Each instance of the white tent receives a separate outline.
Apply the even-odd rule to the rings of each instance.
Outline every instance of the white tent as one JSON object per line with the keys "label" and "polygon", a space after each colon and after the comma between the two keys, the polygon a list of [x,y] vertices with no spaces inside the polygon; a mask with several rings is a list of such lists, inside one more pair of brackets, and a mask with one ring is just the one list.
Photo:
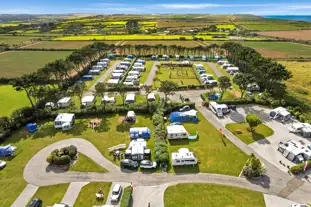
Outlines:
{"label": "white tent", "polygon": [[168,139],[179,139],[188,138],[188,133],[184,127],[183,125],[170,125],[166,127],[167,129],[167,133]]}

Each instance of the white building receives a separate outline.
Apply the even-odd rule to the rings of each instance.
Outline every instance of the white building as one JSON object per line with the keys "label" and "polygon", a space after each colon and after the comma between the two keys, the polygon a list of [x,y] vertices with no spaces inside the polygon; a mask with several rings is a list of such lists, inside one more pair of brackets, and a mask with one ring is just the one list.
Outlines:
{"label": "white building", "polygon": [[95,96],[89,95],[91,96],[84,96],[81,101],[82,105],[85,106],[91,105],[94,104],[96,99],[95,100]]}
{"label": "white building", "polygon": [[145,140],[143,139],[136,139],[131,141],[128,148],[125,153],[125,156],[133,160],[137,160],[139,161],[144,159],[146,155],[150,155],[150,149],[147,149],[147,144]]}
{"label": "white building", "polygon": [[71,129],[73,124],[74,124],[75,116],[74,114],[65,113],[61,113],[60,115],[59,113],[54,122],[54,126],[56,129],[69,130]]}
{"label": "white building", "polygon": [[167,135],[168,139],[182,139],[186,138],[187,139],[189,134],[186,130],[183,125],[170,125],[166,127],[167,129]]}
{"label": "white building", "polygon": [[215,102],[214,103],[213,101],[209,103],[209,107],[212,112],[217,116],[220,117],[224,116],[224,114],[228,113],[231,111],[227,108],[229,107],[225,104],[219,104]]}
{"label": "white building", "polygon": [[65,108],[69,106],[70,105],[72,101],[71,97],[65,97],[61,99],[57,102],[57,107],[61,108]]}
{"label": "white building", "polygon": [[175,166],[193,165],[196,165],[198,162],[198,160],[193,152],[190,152],[189,149],[185,148],[182,148],[177,151],[179,152],[173,152],[172,155],[172,165]]}
{"label": "white building", "polygon": [[278,119],[282,121],[283,122],[291,120],[291,115],[285,108],[281,107],[278,107],[274,109],[269,113],[269,118],[272,119]]}

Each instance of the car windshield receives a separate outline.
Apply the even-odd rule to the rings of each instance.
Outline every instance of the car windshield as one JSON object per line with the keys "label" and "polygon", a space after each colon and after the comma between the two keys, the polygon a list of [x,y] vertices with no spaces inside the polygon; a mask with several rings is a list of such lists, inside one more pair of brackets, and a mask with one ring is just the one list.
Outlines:
{"label": "car windshield", "polygon": [[119,191],[118,189],[117,191],[113,191],[112,194],[114,195],[118,195]]}

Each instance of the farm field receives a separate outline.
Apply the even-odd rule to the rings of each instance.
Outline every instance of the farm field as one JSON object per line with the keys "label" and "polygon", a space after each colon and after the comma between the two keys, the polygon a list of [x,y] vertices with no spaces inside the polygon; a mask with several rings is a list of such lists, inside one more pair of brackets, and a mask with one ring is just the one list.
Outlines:
{"label": "farm field", "polygon": [[257,34],[267,36],[277,37],[284,38],[300,40],[311,40],[311,30],[300,30],[298,31],[271,31],[261,32],[257,32]]}
{"label": "farm field", "polygon": [[254,207],[252,206],[261,207],[266,207],[265,202],[262,193],[246,189],[235,187],[222,185],[212,184],[194,184],[190,183],[188,184],[178,184],[167,188],[164,194],[164,202],[166,207],[194,206],[201,207],[205,206],[212,207]]}
{"label": "farm field", "polygon": [[67,40],[65,41],[80,40],[78,41],[87,40],[126,40],[177,40],[184,37],[185,38],[191,40],[192,38],[192,36],[188,35],[189,36],[185,35],[108,35],[104,36],[69,36],[57,38],[53,39],[56,40]]}
{"label": "farm field", "polygon": [[[41,41],[40,43],[31,45],[26,47],[27,48],[39,48],[56,49],[78,49],[80,48],[94,43],[94,41]],[[103,41],[107,44],[114,44],[118,42],[119,41]]]}
{"label": "farm field", "polygon": [[34,37],[24,36],[12,36],[4,35],[0,35],[0,44],[7,44],[11,46],[16,45],[22,44],[20,43],[25,42],[27,42],[31,40],[32,39],[34,39]]}
{"label": "farm field", "polygon": [[39,51],[12,51],[14,52],[9,52],[1,54],[0,55],[0,66],[1,64],[0,75],[2,77],[14,77],[22,75],[26,73],[34,72],[38,70],[39,68],[44,66],[45,64],[54,60],[67,57],[71,52],[63,51],[43,51],[45,52]]}
{"label": "farm field", "polygon": [[181,86],[184,85],[200,85],[200,83],[197,79],[195,74],[192,68],[182,69],[181,70],[164,68],[161,67],[156,73],[156,77],[158,81],[154,81],[154,87],[159,88],[161,84],[160,80],[161,81],[169,80],[174,82]]}
{"label": "farm field", "polygon": [[160,44],[165,45],[174,45],[188,47],[196,47],[201,45],[198,42],[194,41],[180,41],[176,40],[166,41],[162,41],[158,40],[160,41],[128,41],[124,42],[124,44],[129,45],[156,45]]}
{"label": "farm field", "polygon": [[14,90],[14,88],[10,85],[0,85],[0,97],[1,95],[0,104],[0,108],[1,108],[0,112],[0,116],[10,116],[13,111],[20,108],[27,106],[30,106],[30,103],[25,92],[23,91],[19,92]]}
{"label": "farm field", "polygon": [[[88,127],[88,119],[78,119],[77,118],[72,130],[64,132],[56,130],[53,125],[53,119],[45,123],[38,123],[39,127],[38,131],[34,134],[30,135],[23,128],[13,133],[14,134],[2,143],[4,145],[11,144],[20,148],[21,149],[13,160],[6,160],[7,164],[5,170],[0,171],[0,178],[1,176],[0,185],[7,190],[5,191],[0,191],[0,202],[2,206],[10,206],[17,197],[20,194],[27,184],[23,177],[23,170],[28,161],[39,151],[45,147],[55,142],[66,139],[76,137],[80,137],[92,142],[105,157],[118,165],[118,161],[114,161],[112,156],[109,155],[108,148],[116,145],[122,143],[128,144],[130,141],[128,134],[129,128],[135,126],[144,126],[148,127],[154,132],[151,116],[145,114],[141,115],[137,114],[137,120],[134,125],[121,123],[125,115],[113,114],[112,115],[108,115],[97,117],[102,119],[102,123],[98,131],[94,131]],[[147,143],[148,147],[153,151],[154,143],[153,136]],[[94,197],[94,190],[92,194]]]}
{"label": "farm field", "polygon": [[232,143],[224,137],[220,139],[219,131],[199,113],[198,117],[200,122],[196,123],[185,123],[184,125],[186,129],[190,134],[194,134],[198,132],[198,140],[169,140],[169,147],[170,153],[176,152],[181,148],[187,148],[195,153],[196,157],[200,160],[200,164],[195,167],[178,167],[170,168],[170,172],[183,172],[188,169],[191,172],[203,172],[225,174],[236,176],[238,176],[244,164],[247,159],[247,155],[245,154]]}
{"label": "farm field", "polygon": [[299,44],[296,43],[282,42],[241,42],[242,45],[251,47],[255,49],[263,55],[263,56],[273,58],[282,58],[301,57],[311,57],[311,46],[307,45]]}
{"label": "farm field", "polygon": [[309,29],[311,28],[311,24],[307,22],[291,21],[284,20],[268,19],[261,19],[263,20],[254,21],[250,21],[236,22],[236,23],[245,27],[246,29],[256,31],[279,31],[296,30]]}

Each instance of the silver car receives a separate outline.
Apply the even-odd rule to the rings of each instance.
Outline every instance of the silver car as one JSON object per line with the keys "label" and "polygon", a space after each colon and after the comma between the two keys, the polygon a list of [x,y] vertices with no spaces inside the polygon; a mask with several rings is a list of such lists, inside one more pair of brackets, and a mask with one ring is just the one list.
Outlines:
{"label": "silver car", "polygon": [[116,186],[115,184],[112,191],[111,200],[113,202],[118,202],[120,200],[122,192],[122,188],[120,184],[116,184]]}
{"label": "silver car", "polygon": [[157,167],[157,163],[150,160],[142,160],[140,163],[140,168],[143,169],[155,169]]}

